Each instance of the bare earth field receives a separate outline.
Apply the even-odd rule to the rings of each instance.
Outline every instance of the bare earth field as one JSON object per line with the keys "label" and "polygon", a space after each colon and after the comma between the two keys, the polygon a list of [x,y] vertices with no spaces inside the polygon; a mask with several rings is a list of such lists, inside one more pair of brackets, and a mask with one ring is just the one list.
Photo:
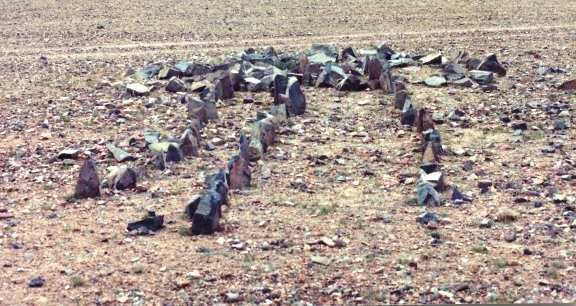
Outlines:
{"label": "bare earth field", "polygon": [[[446,0],[400,1],[204,1],[0,1],[0,305],[179,305],[238,304],[291,305],[469,303],[576,303],[576,157],[575,94],[556,89],[564,81],[576,79],[576,2],[567,0],[467,1]],[[408,78],[407,88],[416,106],[446,117],[457,109],[460,118],[436,125],[446,148],[441,164],[448,188],[442,194],[444,206],[423,208],[415,204],[417,171],[421,160],[417,135],[400,124],[393,96],[376,89],[337,96],[335,90],[302,86],[308,104],[306,114],[291,118],[264,158],[252,165],[252,187],[230,191],[231,204],[224,209],[222,231],[208,236],[189,236],[190,222],[182,211],[191,198],[205,189],[204,177],[216,172],[236,153],[240,132],[252,122],[257,111],[270,110],[273,98],[267,93],[253,94],[255,103],[242,103],[248,93],[238,92],[218,109],[219,119],[203,128],[202,136],[207,142],[219,137],[224,143],[163,171],[148,169],[148,177],[138,182],[138,188],[116,192],[106,189],[99,199],[70,200],[81,164],[89,154],[97,161],[100,180],[107,176],[109,167],[117,164],[106,148],[106,143],[119,143],[131,136],[143,141],[145,131],[157,131],[167,137],[180,137],[188,125],[187,108],[161,86],[147,97],[122,97],[123,85],[134,82],[124,73],[158,61],[168,65],[176,61],[207,62],[210,57],[228,56],[252,48],[261,53],[269,45],[279,53],[301,55],[314,43],[326,43],[342,48],[370,49],[385,43],[397,52],[417,55],[432,51],[468,50],[473,58],[494,52],[508,73],[494,80],[497,90],[485,92],[477,85],[471,88],[449,86],[431,89],[420,82],[439,70],[428,65],[393,69],[392,74]],[[152,235],[134,236],[126,229],[127,223],[144,218],[148,209],[165,216],[165,227]],[[66,148],[79,149],[80,155],[71,166],[53,157]],[[422,210],[436,214],[441,221],[429,227],[415,222]],[[455,185],[472,200],[455,206],[450,198]],[[134,155],[142,162],[148,153],[130,145],[122,148]],[[528,128],[518,138],[511,124],[525,121]],[[28,286],[37,275],[45,279],[42,287]],[[477,182],[488,179],[492,186],[481,191]],[[562,73],[541,73],[545,68],[563,68]],[[493,220],[490,228],[480,227],[483,219]],[[558,120],[565,124],[563,129],[554,128]],[[320,241],[338,241],[333,247]],[[150,105],[151,96],[161,102]]]}

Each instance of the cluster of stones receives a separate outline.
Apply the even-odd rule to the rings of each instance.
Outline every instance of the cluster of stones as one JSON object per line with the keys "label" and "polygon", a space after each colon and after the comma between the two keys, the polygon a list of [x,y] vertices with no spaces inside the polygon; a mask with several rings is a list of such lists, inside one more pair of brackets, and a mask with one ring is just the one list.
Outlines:
{"label": "cluster of stones", "polygon": [[[144,96],[163,86],[166,91],[179,94],[177,100],[187,104],[188,117],[191,123],[179,139],[160,139],[159,132],[146,132],[144,138],[150,154],[144,165],[136,169],[125,167],[115,167],[102,184],[98,178],[95,159],[88,157],[81,168],[74,194],[75,198],[97,197],[105,187],[121,190],[135,187],[138,179],[149,164],[158,170],[164,170],[169,162],[177,163],[189,156],[200,156],[201,147],[211,148],[199,135],[205,124],[218,118],[217,106],[234,97],[236,92],[270,92],[274,106],[267,112],[258,112],[249,139],[244,134],[240,135],[238,154],[232,156],[225,168],[206,179],[207,188],[204,193],[193,198],[186,206],[186,212],[192,221],[192,234],[211,234],[219,228],[222,205],[228,204],[228,193],[230,189],[240,189],[250,186],[251,175],[250,164],[264,158],[268,147],[274,143],[279,125],[285,123],[288,117],[304,114],[306,107],[306,98],[300,86],[330,87],[340,91],[382,90],[386,93],[394,95],[396,108],[401,110],[401,125],[416,127],[421,138],[423,150],[420,179],[418,183],[418,203],[438,205],[442,202],[438,193],[444,186],[443,173],[438,171],[439,157],[443,152],[440,134],[435,130],[432,119],[425,109],[417,110],[408,95],[405,84],[408,80],[392,75],[392,68],[414,65],[435,65],[440,67],[444,74],[435,75],[430,78],[444,78],[458,86],[460,80],[469,81],[468,77],[483,85],[489,84],[493,78],[492,74],[505,75],[506,71],[498,62],[495,55],[490,54],[483,60],[469,58],[467,52],[457,52],[444,56],[439,51],[414,57],[395,52],[386,44],[359,53],[351,47],[341,50],[327,44],[313,44],[310,50],[297,59],[285,54],[278,55],[273,47],[268,47],[262,55],[251,49],[225,59],[212,59],[205,63],[178,62],[168,67],[161,63],[155,63],[130,74],[133,79],[146,79],[143,83],[131,83],[126,86],[124,96]],[[118,163],[136,160],[133,156],[111,144],[107,144],[107,148]],[[131,137],[124,141],[136,146],[137,140]],[[431,87],[438,84],[428,79],[423,82]],[[199,99],[189,95],[195,92],[199,94]],[[66,152],[63,152],[59,158],[66,158]]]}

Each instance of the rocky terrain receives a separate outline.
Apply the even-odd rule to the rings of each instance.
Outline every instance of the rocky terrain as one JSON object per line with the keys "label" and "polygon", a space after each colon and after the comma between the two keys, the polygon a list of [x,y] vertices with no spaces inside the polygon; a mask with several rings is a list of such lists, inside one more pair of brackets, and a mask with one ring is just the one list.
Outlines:
{"label": "rocky terrain", "polygon": [[465,4],[456,1],[380,2],[260,1],[249,4],[234,0],[227,6],[202,0],[187,8],[178,2],[94,3],[27,2],[2,3],[0,61],[0,136],[0,305],[134,305],[275,304],[288,305],[468,303],[576,303],[576,149],[574,121],[575,64],[576,4],[568,1],[519,1],[507,5],[492,0]]}

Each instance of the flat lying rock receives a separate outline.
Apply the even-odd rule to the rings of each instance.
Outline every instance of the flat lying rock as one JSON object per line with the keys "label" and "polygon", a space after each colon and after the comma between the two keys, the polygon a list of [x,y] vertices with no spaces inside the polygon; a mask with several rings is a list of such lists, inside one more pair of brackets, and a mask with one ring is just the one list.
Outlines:
{"label": "flat lying rock", "polygon": [[494,78],[492,72],[477,70],[473,70],[469,72],[470,74],[470,78],[474,81],[482,85],[486,85],[492,83]]}
{"label": "flat lying rock", "polygon": [[470,79],[466,77],[458,80],[456,80],[451,82],[452,85],[461,87],[470,88],[474,85],[471,79]]}
{"label": "flat lying rock", "polygon": [[312,256],[311,259],[312,262],[318,264],[320,264],[326,266],[330,265],[331,261],[331,259],[327,257],[319,256]]}
{"label": "flat lying rock", "polygon": [[439,75],[432,75],[424,80],[424,84],[431,87],[438,87],[445,86],[447,83],[447,81],[443,76]]}
{"label": "flat lying rock", "polygon": [[75,149],[65,149],[60,152],[57,157],[61,160],[68,159],[77,159],[79,155],[79,151]]}
{"label": "flat lying rock", "polygon": [[442,61],[442,54],[439,52],[434,52],[420,58],[419,61],[424,65],[440,64]]}
{"label": "flat lying rock", "polygon": [[146,86],[139,83],[137,83],[127,84],[126,89],[130,95],[141,96],[147,95],[150,93],[150,89]]}
{"label": "flat lying rock", "polygon": [[106,144],[106,148],[108,149],[110,153],[112,153],[114,157],[119,163],[127,161],[134,161],[137,159],[125,151],[118,148],[117,148],[111,144]]}

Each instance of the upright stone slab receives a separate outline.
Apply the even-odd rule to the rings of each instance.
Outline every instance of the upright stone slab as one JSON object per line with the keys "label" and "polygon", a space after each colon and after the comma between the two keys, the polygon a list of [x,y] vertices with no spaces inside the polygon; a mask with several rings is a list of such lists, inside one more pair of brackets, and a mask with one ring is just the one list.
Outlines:
{"label": "upright stone slab", "polygon": [[183,159],[183,154],[178,147],[172,144],[170,144],[166,152],[165,157],[165,161],[168,162],[180,163]]}
{"label": "upright stone slab", "polygon": [[242,158],[238,155],[234,155],[230,160],[228,164],[229,176],[229,185],[230,189],[241,189],[250,186],[251,173],[247,159]]}
{"label": "upright stone slab", "polygon": [[216,100],[225,100],[230,99],[234,97],[234,89],[228,73],[222,73],[222,75],[218,78],[217,85],[216,83],[217,88],[221,87],[215,92],[220,93],[216,95]]}
{"label": "upright stone slab", "polygon": [[280,97],[281,94],[285,94],[288,87],[288,78],[286,75],[282,74],[277,74],[274,79],[274,103],[275,105],[279,104],[283,102],[281,98]]}
{"label": "upright stone slab", "polygon": [[181,142],[180,149],[184,157],[190,156],[194,156],[198,157],[200,156],[198,139],[197,138],[194,134],[193,130],[187,128],[181,138]]}
{"label": "upright stone slab", "polygon": [[203,123],[208,123],[208,119],[207,115],[205,102],[197,99],[191,98],[189,101],[187,106],[188,116],[191,119],[198,119]]}
{"label": "upright stone slab", "polygon": [[80,169],[79,175],[77,180],[75,189],[74,193],[74,197],[78,199],[99,197],[101,195],[100,182],[97,171],[97,166],[95,161],[90,155],[84,162]]}
{"label": "upright stone slab", "polygon": [[391,72],[389,69],[384,69],[386,70],[383,70],[380,76],[380,84],[383,91],[388,94],[393,93],[394,93],[394,86],[392,77]]}
{"label": "upright stone slab", "polygon": [[192,222],[191,233],[194,235],[211,235],[219,229],[221,213],[221,207],[223,200],[220,194],[214,190],[206,190],[200,199],[193,216]]}
{"label": "upright stone slab", "polygon": [[405,103],[407,99],[408,94],[407,93],[405,90],[399,90],[401,91],[397,91],[395,95],[395,109],[403,109]]}
{"label": "upright stone slab", "polygon": [[286,105],[288,112],[293,116],[297,115],[301,115],[305,112],[306,108],[306,98],[304,94],[301,90],[300,86],[296,77],[290,77],[288,80],[288,85],[286,91],[286,96],[288,96],[290,103]]}

